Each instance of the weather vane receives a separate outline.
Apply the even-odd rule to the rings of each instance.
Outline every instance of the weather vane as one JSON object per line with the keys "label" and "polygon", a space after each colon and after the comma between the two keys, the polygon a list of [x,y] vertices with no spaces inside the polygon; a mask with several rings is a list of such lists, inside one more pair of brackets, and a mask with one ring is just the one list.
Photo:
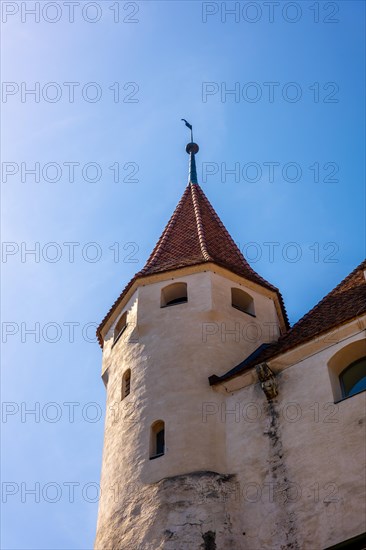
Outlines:
{"label": "weather vane", "polygon": [[189,123],[188,123],[186,119],[183,118],[180,120],[184,121],[186,126],[190,129],[191,135],[191,141],[193,144],[193,134],[192,125]]}
{"label": "weather vane", "polygon": [[181,119],[190,130],[191,134],[191,142],[186,145],[186,152],[190,155],[189,170],[188,184],[192,183],[197,185],[198,181],[197,178],[197,174],[195,158],[195,154],[199,151],[199,147],[193,140],[193,134],[192,125],[185,119]]}

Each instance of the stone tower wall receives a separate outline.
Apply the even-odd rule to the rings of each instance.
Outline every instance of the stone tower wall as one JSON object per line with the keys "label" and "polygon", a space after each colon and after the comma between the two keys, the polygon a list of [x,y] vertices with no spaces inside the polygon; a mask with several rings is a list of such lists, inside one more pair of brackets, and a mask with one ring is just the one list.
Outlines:
{"label": "stone tower wall", "polygon": [[[177,541],[191,540],[191,530],[182,528],[197,519],[196,540],[210,548],[221,538],[224,545],[233,535],[233,518],[238,507],[235,499],[218,496],[226,492],[232,495],[237,486],[227,462],[226,427],[220,416],[208,423],[208,415],[219,406],[223,398],[208,385],[208,377],[214,373],[222,374],[240,362],[268,338],[264,330],[245,333],[245,326],[254,322],[261,327],[266,320],[279,325],[273,301],[251,288],[242,287],[255,298],[256,319],[231,307],[231,288],[240,284],[210,271],[200,271],[185,276],[162,279],[138,288],[116,317],[107,335],[103,355],[103,374],[107,390],[107,409],[101,485],[102,493],[99,512],[96,545],[97,549],[118,548],[145,549],[149,539],[152,548],[178,548]],[[188,286],[188,303],[160,308],[161,289],[173,282],[186,282]],[[165,421],[165,455],[149,460],[150,426],[157,420]],[[120,314],[128,310],[128,327],[113,347],[113,331]],[[122,376],[126,369],[131,369],[131,394],[121,401]],[[214,511],[214,519],[209,519]]]}

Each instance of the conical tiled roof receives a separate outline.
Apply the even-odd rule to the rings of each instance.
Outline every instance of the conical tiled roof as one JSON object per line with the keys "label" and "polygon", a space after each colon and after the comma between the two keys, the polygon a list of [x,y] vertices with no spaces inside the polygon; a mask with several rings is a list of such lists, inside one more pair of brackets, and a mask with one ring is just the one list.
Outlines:
{"label": "conical tiled roof", "polygon": [[99,326],[97,332],[99,341],[102,345],[101,329],[133,284],[138,278],[190,266],[211,262],[221,266],[249,280],[277,293],[279,297],[286,323],[288,323],[282,298],[277,288],[272,285],[256,273],[250,266],[233,240],[198,184],[189,183],[185,190],[183,195],[143,269],[137,273],[123,291]]}
{"label": "conical tiled roof", "polygon": [[189,143],[186,150],[190,155],[190,169],[189,182],[175,210],[144,267],[128,284],[103,320],[97,330],[98,340],[102,346],[102,340],[101,331],[105,323],[136,280],[142,277],[174,270],[185,267],[211,262],[223,267],[244,278],[277,293],[281,307],[285,325],[289,326],[287,317],[282,297],[277,288],[272,285],[256,273],[250,266],[229,234],[197,182],[195,162],[195,154],[198,150],[198,146],[193,143]]}

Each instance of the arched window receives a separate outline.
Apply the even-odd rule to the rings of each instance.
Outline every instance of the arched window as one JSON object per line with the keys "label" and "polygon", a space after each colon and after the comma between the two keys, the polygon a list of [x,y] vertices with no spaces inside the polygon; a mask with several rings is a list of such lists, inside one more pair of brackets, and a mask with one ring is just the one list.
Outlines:
{"label": "arched window", "polygon": [[232,303],[232,307],[233,307],[239,310],[252,316],[255,316],[254,301],[252,297],[248,294],[242,290],[237,288],[232,288],[231,291]]}
{"label": "arched window", "polygon": [[328,361],[328,369],[334,400],[336,403],[342,400],[366,389],[366,339],[359,339],[348,344],[339,349]]}
{"label": "arched window", "polygon": [[352,396],[366,389],[366,357],[362,357],[352,363],[342,371],[339,377],[341,386],[342,394],[343,398]]}
{"label": "arched window", "polygon": [[123,374],[122,381],[122,400],[130,394],[131,384],[131,370],[129,369]]}
{"label": "arched window", "polygon": [[151,428],[150,441],[150,460],[164,455],[165,449],[165,426],[164,421],[158,420],[152,424]]}
{"label": "arched window", "polygon": [[163,289],[162,288],[161,295],[161,307],[163,307],[185,303],[188,301],[187,294],[187,284],[182,282],[178,282],[180,283],[175,283],[171,284]]}
{"label": "arched window", "polygon": [[115,344],[127,327],[127,312],[124,312],[121,316],[116,325],[114,331],[114,342]]}

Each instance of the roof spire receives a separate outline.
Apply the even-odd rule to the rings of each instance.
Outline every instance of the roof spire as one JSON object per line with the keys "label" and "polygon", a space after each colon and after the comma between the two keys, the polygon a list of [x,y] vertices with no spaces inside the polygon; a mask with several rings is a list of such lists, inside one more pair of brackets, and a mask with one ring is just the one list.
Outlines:
{"label": "roof spire", "polygon": [[195,154],[199,151],[199,146],[193,142],[193,126],[184,119],[181,119],[190,130],[191,134],[191,142],[187,144],[186,148],[186,152],[190,155],[188,185],[191,183],[194,184],[198,184],[195,158]]}

